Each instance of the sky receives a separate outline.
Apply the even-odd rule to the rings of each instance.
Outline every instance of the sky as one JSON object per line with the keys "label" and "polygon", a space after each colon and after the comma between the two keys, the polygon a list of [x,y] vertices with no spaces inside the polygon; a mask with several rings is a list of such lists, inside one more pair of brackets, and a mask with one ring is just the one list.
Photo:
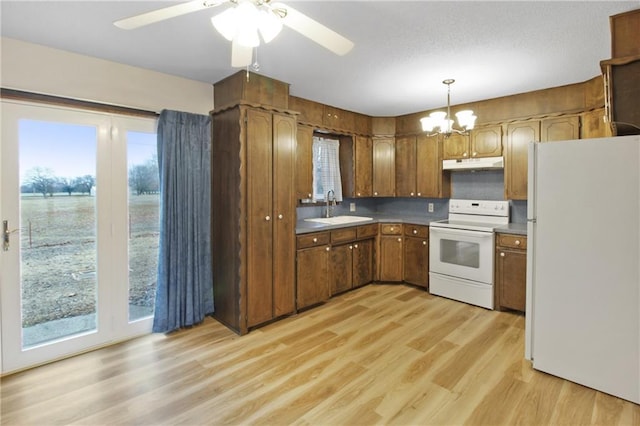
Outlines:
{"label": "sky", "polygon": [[[20,177],[22,181],[29,170],[35,167],[47,168],[51,169],[56,177],[65,177],[74,178],[79,176],[90,175],[95,176],[96,172],[97,128],[93,126],[49,122],[34,120],[21,120],[19,125],[20,155]],[[156,154],[156,134],[128,131],[127,136],[127,160],[129,167],[138,164],[144,164]]]}

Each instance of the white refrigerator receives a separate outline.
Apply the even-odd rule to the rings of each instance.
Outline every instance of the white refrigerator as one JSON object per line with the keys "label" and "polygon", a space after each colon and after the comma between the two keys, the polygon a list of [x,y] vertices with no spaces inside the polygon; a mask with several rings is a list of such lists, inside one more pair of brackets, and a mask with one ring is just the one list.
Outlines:
{"label": "white refrigerator", "polygon": [[525,358],[532,360],[534,368],[627,400],[640,404],[640,136],[619,137],[529,144],[527,288]]}

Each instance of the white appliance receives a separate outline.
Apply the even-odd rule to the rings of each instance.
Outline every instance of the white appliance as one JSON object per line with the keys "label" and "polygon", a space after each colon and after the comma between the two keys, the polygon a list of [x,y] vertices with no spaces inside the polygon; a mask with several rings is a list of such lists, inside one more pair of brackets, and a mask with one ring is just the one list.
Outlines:
{"label": "white appliance", "polygon": [[463,200],[452,199],[449,203],[449,219],[430,223],[429,254],[429,289],[430,293],[490,309],[493,309],[494,251],[494,228],[509,223],[509,201]]}
{"label": "white appliance", "polygon": [[527,295],[525,357],[533,361],[534,368],[636,403],[640,402],[640,136],[622,137],[530,144],[529,153]]}
{"label": "white appliance", "polygon": [[482,157],[478,158],[476,157],[461,159],[457,159],[443,160],[443,170],[481,170],[504,169],[504,159],[501,155],[500,157]]}

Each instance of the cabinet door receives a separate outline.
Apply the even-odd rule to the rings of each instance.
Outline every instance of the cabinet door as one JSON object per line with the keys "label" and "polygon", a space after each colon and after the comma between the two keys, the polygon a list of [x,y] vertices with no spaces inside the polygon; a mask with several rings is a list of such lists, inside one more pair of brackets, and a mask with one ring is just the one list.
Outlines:
{"label": "cabinet door", "polygon": [[394,138],[375,138],[373,141],[373,195],[380,197],[387,197],[395,195],[395,155]]}
{"label": "cabinet door", "polygon": [[327,245],[297,251],[297,300],[296,307],[300,309],[328,300],[330,296],[328,262],[330,249]]}
{"label": "cabinet door", "polygon": [[406,237],[404,241],[404,281],[416,285],[426,288],[428,288],[428,260],[429,256],[428,243],[428,239],[422,238]]}
{"label": "cabinet door", "polygon": [[416,168],[417,164],[416,157],[416,136],[408,136],[396,138],[395,143],[395,195],[399,197],[412,197],[416,196]]}
{"label": "cabinet door", "polygon": [[329,257],[329,280],[332,295],[346,291],[352,288],[352,280],[353,282],[352,270],[353,244],[342,244],[344,245],[332,246]]}
{"label": "cabinet door", "polygon": [[435,198],[446,198],[450,196],[450,173],[443,174],[442,167],[442,146],[437,137],[433,136],[421,135],[417,137],[416,144],[417,169],[416,174],[416,189],[418,197]]}
{"label": "cabinet door", "polygon": [[469,157],[469,136],[462,135],[453,133],[449,137],[445,138],[443,144],[444,148],[443,159],[463,159]]}
{"label": "cabinet door", "polygon": [[580,135],[580,120],[578,116],[565,116],[553,118],[543,119],[541,122],[541,142],[555,141],[559,141],[579,139]]}
{"label": "cabinet door", "polygon": [[505,199],[520,200],[527,200],[528,161],[528,144],[533,141],[540,141],[540,121],[536,120],[529,121],[509,123],[507,127],[507,135],[505,159]]}
{"label": "cabinet door", "polygon": [[398,282],[402,281],[403,275],[403,238],[400,236],[380,236],[380,254],[379,258],[380,266],[379,280],[385,282]]}
{"label": "cabinet door", "polygon": [[296,142],[296,122],[293,117],[286,115],[274,114],[273,119],[273,244],[273,316],[275,317],[294,312],[295,308],[295,231],[296,219],[294,182]]}
{"label": "cabinet door", "polygon": [[313,128],[307,126],[297,125],[296,152],[296,170],[295,174],[296,186],[296,199],[308,199],[312,198],[313,184],[313,154],[312,150],[313,138]]}
{"label": "cabinet door", "polygon": [[365,240],[353,244],[353,287],[360,287],[373,281],[373,239]]}
{"label": "cabinet door", "polygon": [[272,319],[273,303],[273,294],[272,290],[273,272],[272,217],[273,213],[272,200],[272,140],[273,134],[271,114],[263,111],[253,110],[247,110],[246,134],[247,140],[247,216],[247,326],[250,327]]}
{"label": "cabinet door", "polygon": [[356,197],[372,197],[373,152],[373,145],[371,137],[359,136],[355,136],[355,190],[354,192]]}
{"label": "cabinet door", "polygon": [[611,137],[612,135],[610,126],[605,121],[605,114],[604,107],[583,113],[581,117],[580,138],[582,139]]}
{"label": "cabinet door", "polygon": [[495,126],[486,126],[475,129],[471,131],[471,151],[470,156],[473,158],[502,156],[502,128],[499,124]]}
{"label": "cabinet door", "polygon": [[524,312],[526,304],[526,252],[513,250],[498,250],[496,260],[496,285],[499,296],[499,306]]}

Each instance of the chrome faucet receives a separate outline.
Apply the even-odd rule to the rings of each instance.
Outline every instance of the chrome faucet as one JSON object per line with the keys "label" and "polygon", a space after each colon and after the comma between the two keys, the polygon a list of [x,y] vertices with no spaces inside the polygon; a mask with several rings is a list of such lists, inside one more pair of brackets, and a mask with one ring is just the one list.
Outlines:
{"label": "chrome faucet", "polygon": [[326,205],[326,212],[325,217],[327,218],[332,217],[333,213],[333,209],[336,205],[335,194],[333,190],[329,190],[327,193],[326,200],[327,204]]}

